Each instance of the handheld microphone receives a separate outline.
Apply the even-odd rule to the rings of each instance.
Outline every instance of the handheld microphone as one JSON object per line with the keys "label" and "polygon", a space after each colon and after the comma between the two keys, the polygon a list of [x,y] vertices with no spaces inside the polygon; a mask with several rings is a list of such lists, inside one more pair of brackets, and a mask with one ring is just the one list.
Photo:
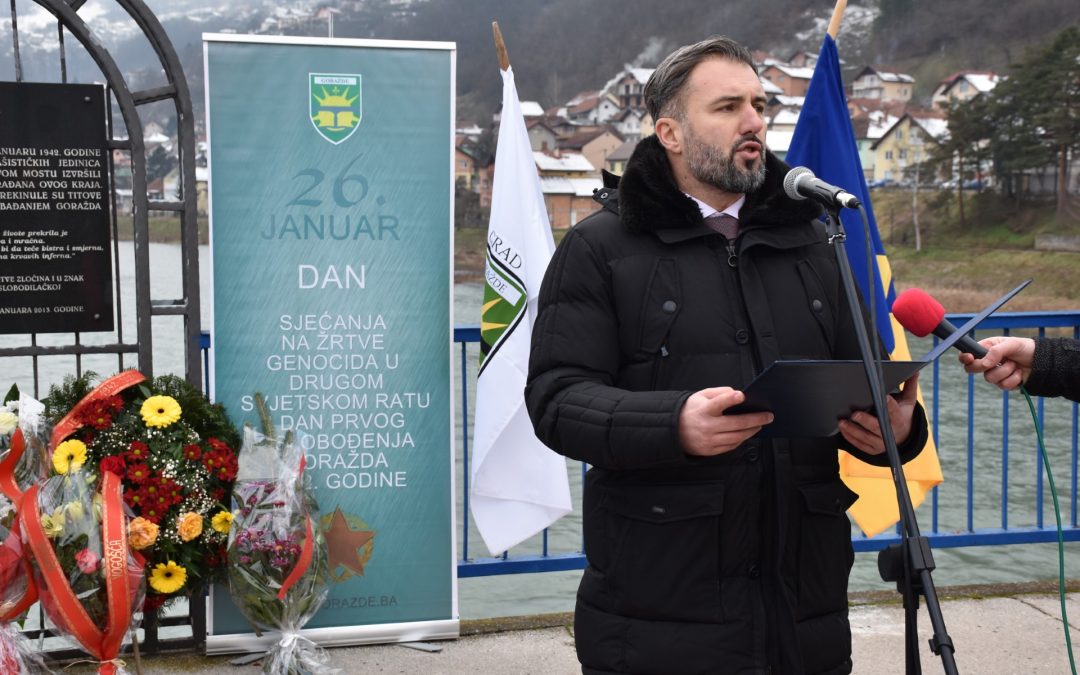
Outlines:
{"label": "handheld microphone", "polygon": [[[893,303],[892,312],[897,321],[907,330],[917,336],[924,337],[931,333],[941,339],[945,339],[957,332],[957,328],[944,318],[945,312],[943,306],[926,292],[918,288],[912,288],[902,292]],[[968,335],[964,335],[952,345],[963,352],[970,353],[979,359],[987,355],[987,350]]]}
{"label": "handheld microphone", "polygon": [[819,179],[806,167],[794,167],[786,175],[783,182],[783,188],[788,197],[795,200],[810,198],[821,203],[827,207],[843,207],[855,209],[860,205],[859,199],[841,188],[829,184]]}

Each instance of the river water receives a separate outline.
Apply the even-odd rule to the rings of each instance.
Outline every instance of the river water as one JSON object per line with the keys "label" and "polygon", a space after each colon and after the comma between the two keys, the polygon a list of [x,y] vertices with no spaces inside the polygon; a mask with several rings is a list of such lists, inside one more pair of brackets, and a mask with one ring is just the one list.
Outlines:
{"label": "river water", "polygon": [[[580,571],[461,579],[459,586],[459,607],[463,619],[571,611]],[[942,359],[939,454],[947,481],[939,490],[939,531],[966,529],[965,495],[968,488],[967,430],[968,380],[951,355]],[[1022,545],[934,550],[937,569],[932,576],[936,585],[1044,580],[1057,578],[1057,552],[1055,544]],[[975,384],[974,414],[979,423],[974,432],[974,527],[999,527],[1003,463],[1001,458],[1002,396],[980,380]],[[1035,496],[1038,473],[1034,430],[1022,397],[1010,396],[1008,484],[1009,527],[1022,527],[1035,523]],[[1067,508],[1071,480],[1071,407],[1062,401],[1045,402],[1047,426],[1044,433],[1063,510]],[[155,243],[150,246],[154,299],[180,297],[179,246]],[[156,373],[183,372],[180,320],[174,316],[154,319],[155,342],[154,357]],[[566,462],[574,499],[574,511],[549,529],[549,545],[552,552],[580,550],[580,463]],[[454,293],[454,321],[458,324],[478,324],[483,287],[478,283],[458,283]],[[121,294],[124,336],[129,341],[134,340],[133,281],[130,246],[120,247]],[[857,554],[851,582],[851,590],[876,590],[893,588],[879,579],[875,553]],[[458,558],[462,553],[461,502],[462,498],[460,356],[454,358],[458,455],[456,477]],[[0,362],[0,387],[15,382],[30,390],[34,371],[30,358],[7,358]],[[42,391],[75,370],[74,357],[49,357],[38,360]],[[212,314],[208,247],[200,247],[203,327],[209,327]],[[107,375],[119,370],[117,356],[84,356],[83,367]],[[475,403],[476,344],[468,345],[468,399],[470,407]],[[1066,545],[1066,576],[1080,577],[1079,544]],[[474,527],[469,527],[468,556],[489,556]],[[929,533],[933,525],[929,499],[917,512],[921,531]],[[515,554],[541,553],[541,539],[536,537],[513,550]],[[1054,517],[1049,489],[1045,491],[1044,521],[1052,526]],[[0,347],[26,344],[25,336],[0,336]],[[116,334],[83,335],[86,344],[115,340]],[[913,340],[911,352],[919,356],[929,350],[929,340]],[[932,405],[929,368],[922,372],[928,407]],[[60,344],[68,336],[39,336],[39,344]],[[134,356],[124,366],[136,367]]]}

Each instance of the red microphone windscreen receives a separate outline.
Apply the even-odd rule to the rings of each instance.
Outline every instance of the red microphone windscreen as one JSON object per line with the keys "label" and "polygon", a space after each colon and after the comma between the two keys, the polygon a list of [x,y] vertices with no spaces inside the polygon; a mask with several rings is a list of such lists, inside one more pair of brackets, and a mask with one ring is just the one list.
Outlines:
{"label": "red microphone windscreen", "polygon": [[924,337],[932,332],[940,323],[945,315],[943,306],[923,290],[918,288],[911,288],[899,294],[892,306],[892,313],[899,323],[907,330],[917,336]]}

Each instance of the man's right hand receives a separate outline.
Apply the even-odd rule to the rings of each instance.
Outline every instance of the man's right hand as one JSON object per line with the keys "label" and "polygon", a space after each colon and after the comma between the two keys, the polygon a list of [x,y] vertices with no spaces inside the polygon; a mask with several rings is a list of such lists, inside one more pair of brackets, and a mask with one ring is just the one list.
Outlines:
{"label": "man's right hand", "polygon": [[743,402],[745,398],[743,392],[727,387],[719,387],[700,390],[689,397],[681,410],[679,418],[679,439],[685,452],[690,455],[705,456],[718,455],[733,450],[755,434],[765,425],[773,421],[773,414],[766,412],[728,415],[724,415],[725,410]]}

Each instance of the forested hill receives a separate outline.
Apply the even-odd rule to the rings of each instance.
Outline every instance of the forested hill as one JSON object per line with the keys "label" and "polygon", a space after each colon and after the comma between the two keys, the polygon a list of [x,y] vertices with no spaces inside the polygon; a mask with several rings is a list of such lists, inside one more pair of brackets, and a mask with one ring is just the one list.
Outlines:
{"label": "forested hill", "polygon": [[[561,103],[580,91],[599,88],[626,64],[650,67],[674,47],[714,34],[726,34],[751,47],[785,58],[799,49],[817,53],[833,6],[832,0],[471,0],[415,0],[402,12],[402,0],[374,0],[354,5],[364,9],[344,12],[335,19],[335,36],[452,40],[458,44],[458,86],[460,115],[474,114],[481,122],[499,101],[501,88],[490,25],[496,19],[505,37],[522,99],[537,100],[546,107]],[[896,68],[916,76],[916,96],[927,96],[942,78],[962,68],[1008,72],[1008,65],[1023,58],[1025,48],[1048,40],[1065,26],[1080,22],[1080,2],[1074,0],[872,0],[861,5],[849,4],[838,42],[846,68],[853,69],[869,64]]]}
{"label": "forested hill", "polygon": [[[522,99],[538,100],[545,108],[562,103],[581,91],[598,89],[627,64],[650,68],[675,47],[715,34],[726,34],[753,48],[783,59],[800,50],[817,53],[835,0],[229,0],[146,0],[156,12],[180,56],[198,109],[202,107],[202,32],[229,32],[327,36],[327,23],[319,9],[334,9],[334,37],[454,41],[458,48],[458,116],[484,124],[500,101],[501,87],[490,24],[497,19],[506,40]],[[850,0],[839,37],[840,54],[849,72],[869,64],[901,70],[916,77],[916,98],[927,96],[942,78],[962,68],[1008,72],[1008,65],[1023,59],[1026,47],[1046,42],[1066,26],[1080,23],[1080,0]],[[123,72],[157,87],[150,65],[157,61],[132,21],[112,3],[102,2],[102,12],[89,19],[93,29],[112,50]],[[24,2],[18,26],[25,79],[45,82],[56,77],[56,30],[40,6],[35,20]],[[72,48],[67,57],[71,81],[100,80],[100,72],[85,55]],[[13,73],[11,22],[0,18],[0,72]]]}

